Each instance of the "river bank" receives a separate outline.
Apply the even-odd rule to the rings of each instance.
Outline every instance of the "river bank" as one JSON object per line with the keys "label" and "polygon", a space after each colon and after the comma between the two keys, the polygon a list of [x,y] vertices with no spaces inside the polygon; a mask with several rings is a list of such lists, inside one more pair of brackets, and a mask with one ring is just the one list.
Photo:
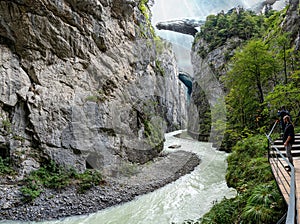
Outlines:
{"label": "river bank", "polygon": [[[179,178],[175,181],[152,192],[136,197],[132,201],[115,206],[110,207],[89,215],[74,216],[54,221],[47,221],[38,224],[81,224],[85,223],[92,224],[129,224],[172,224],[181,224],[188,220],[197,220],[207,213],[216,202],[220,201],[224,198],[231,198],[236,196],[236,190],[229,188],[226,183],[225,176],[227,164],[226,161],[228,154],[217,150],[213,148],[211,143],[196,141],[190,138],[186,138],[184,131],[180,138],[174,137],[183,131],[179,131],[165,134],[165,143],[164,152],[172,152],[182,150],[196,153],[201,160],[200,164],[190,173]],[[171,148],[169,146],[180,146],[182,147]]]}
{"label": "river bank", "polygon": [[59,192],[54,190],[46,189],[40,196],[31,203],[23,203],[21,194],[19,190],[21,186],[9,184],[0,184],[0,219],[5,220],[18,220],[27,221],[32,220],[36,221],[56,219],[65,217],[92,213],[111,206],[133,200],[136,196],[148,193],[176,180],[180,177],[192,171],[199,164],[200,160],[196,154],[184,151],[175,151],[177,152],[168,153],[156,159],[152,162],[139,167],[138,171],[129,177],[125,175],[118,175],[115,177],[105,177],[106,183],[102,186],[94,187],[83,194],[79,194],[74,187],[67,188]]}

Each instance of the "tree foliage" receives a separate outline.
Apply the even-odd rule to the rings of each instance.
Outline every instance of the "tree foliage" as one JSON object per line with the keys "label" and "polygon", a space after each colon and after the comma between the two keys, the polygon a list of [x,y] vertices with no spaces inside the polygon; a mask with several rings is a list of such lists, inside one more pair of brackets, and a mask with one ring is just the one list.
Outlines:
{"label": "tree foliage", "polygon": [[283,15],[285,11],[281,13],[277,12],[270,12],[265,20],[264,26],[269,27],[276,27],[276,31],[268,29],[261,39],[252,39],[239,49],[235,53],[228,66],[229,71],[224,79],[226,88],[228,93],[226,99],[228,115],[228,126],[232,129],[238,129],[238,132],[242,132],[245,128],[256,133],[269,129],[269,125],[276,119],[278,108],[284,105],[291,113],[295,118],[300,109],[299,91],[300,77],[300,60],[299,51],[295,50],[291,44],[290,34],[282,31],[279,25],[283,19]]}
{"label": "tree foliage", "polygon": [[228,185],[237,189],[239,195],[233,199],[225,199],[213,207],[210,213],[206,214],[198,223],[275,223],[282,217],[285,206],[282,198],[275,184],[267,158],[266,138],[263,134],[270,130],[276,118],[279,107],[284,106],[290,111],[296,126],[300,124],[300,120],[297,116],[300,110],[300,51],[295,49],[293,45],[294,41],[291,37],[295,35],[283,31],[281,26],[286,14],[286,9],[281,12],[268,11],[267,15],[256,16],[249,12],[236,13],[237,11],[233,10],[227,14],[221,13],[216,16],[208,16],[208,21],[199,34],[209,45],[209,51],[226,43],[227,39],[233,36],[246,40],[244,46],[233,51],[233,56],[227,65],[228,74],[221,78],[226,91],[227,127],[223,141],[226,151],[229,147],[233,151],[228,158],[228,167],[226,177]]}
{"label": "tree foliage", "polygon": [[0,158],[0,177],[7,175],[14,175],[15,173],[15,172],[12,167],[9,160],[7,159],[2,159],[1,155]]}
{"label": "tree foliage", "polygon": [[198,33],[196,38],[203,38],[209,45],[209,51],[210,51],[220,46],[226,42],[226,40],[232,37],[238,37],[241,39],[246,40],[258,36],[263,28],[263,17],[259,16],[254,13],[250,11],[245,10],[242,8],[236,8],[231,10],[225,14],[224,11],[216,15],[209,15],[206,19],[205,24],[201,27],[201,31]]}
{"label": "tree foliage", "polygon": [[241,128],[248,127],[252,129],[258,127],[259,118],[263,109],[262,106],[265,100],[265,95],[270,89],[270,85],[269,81],[273,79],[275,75],[278,66],[272,55],[268,50],[267,46],[262,40],[252,40],[236,53],[231,62],[231,68],[226,77],[226,85],[229,90],[227,97],[227,101],[230,113],[229,117],[233,123],[233,119],[239,122]]}

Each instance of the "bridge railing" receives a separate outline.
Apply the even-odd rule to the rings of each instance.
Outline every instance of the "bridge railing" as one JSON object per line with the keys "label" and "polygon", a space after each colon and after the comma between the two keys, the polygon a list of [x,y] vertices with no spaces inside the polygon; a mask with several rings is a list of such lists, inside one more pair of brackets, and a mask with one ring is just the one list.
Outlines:
{"label": "bridge railing", "polygon": [[[285,192],[288,196],[289,197],[288,208],[287,214],[285,214],[286,218],[285,224],[293,224],[297,223],[296,213],[296,194],[295,175],[295,171],[294,167],[279,150],[274,144],[274,142],[271,137],[271,135],[273,132],[277,124],[277,122],[276,121],[267,137],[270,145],[273,145],[273,147],[269,147],[269,151],[268,155],[269,163],[272,159],[273,168],[272,171],[277,181],[277,184],[281,184],[283,187]],[[285,166],[283,162],[284,161],[290,168],[290,173],[285,170]],[[282,223],[281,219],[278,223]]]}

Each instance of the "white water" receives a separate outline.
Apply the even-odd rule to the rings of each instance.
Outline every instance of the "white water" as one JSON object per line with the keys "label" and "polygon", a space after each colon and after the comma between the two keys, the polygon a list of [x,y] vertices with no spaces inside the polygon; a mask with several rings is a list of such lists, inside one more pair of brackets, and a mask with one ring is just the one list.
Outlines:
{"label": "white water", "polygon": [[[228,188],[225,181],[226,163],[226,153],[217,151],[208,143],[185,139],[180,139],[172,136],[180,131],[166,134],[165,150],[169,152],[168,146],[175,144],[182,145],[178,150],[183,150],[195,152],[201,157],[201,164],[191,173],[180,178],[176,181],[151,193],[137,197],[135,200],[124,204],[103,210],[97,213],[85,216],[77,216],[55,221],[40,222],[43,224],[130,224],[162,224],[181,223],[185,220],[190,219],[198,219],[210,209],[215,201],[219,201],[224,197],[231,197],[235,196],[235,190]],[[1,224],[21,223],[19,222],[0,222]],[[32,224],[37,222],[29,222]]]}

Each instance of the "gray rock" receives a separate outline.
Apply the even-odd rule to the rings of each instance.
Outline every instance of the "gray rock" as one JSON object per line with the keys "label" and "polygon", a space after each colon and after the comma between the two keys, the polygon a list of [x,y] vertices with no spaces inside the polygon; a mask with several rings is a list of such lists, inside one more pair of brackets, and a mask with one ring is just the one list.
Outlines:
{"label": "gray rock", "polygon": [[168,146],[168,148],[177,149],[175,148],[180,148],[182,146],[180,145],[172,145]]}
{"label": "gray rock", "polygon": [[0,48],[1,53],[1,57],[0,78],[1,87],[0,90],[0,101],[5,104],[9,106],[15,106],[17,102],[17,93],[24,96],[24,91],[28,90],[31,84],[30,80],[24,70],[21,68],[19,60],[16,55],[13,54],[10,49],[4,46]]}
{"label": "gray rock", "polygon": [[[72,166],[83,172],[88,165],[109,172],[122,161],[145,163],[157,156],[162,149],[163,132],[186,127],[186,103],[185,88],[177,78],[176,60],[169,46],[162,42],[156,46],[149,28],[135,1],[121,0],[95,0],[89,1],[65,0],[53,1],[39,0],[34,2],[27,0],[21,2],[5,0],[0,3],[1,23],[0,35],[2,39],[0,64],[1,80],[0,98],[1,116],[9,121],[10,131],[3,130],[3,136],[8,134],[9,150],[18,168],[24,170],[18,165],[26,160],[39,162],[45,159],[51,159],[64,166]],[[14,156],[20,147],[37,152],[32,158],[27,153],[25,159]]]}
{"label": "gray rock", "polygon": [[174,20],[162,22],[157,23],[156,25],[157,29],[162,30],[167,30],[190,35],[195,36],[198,31],[195,27],[199,27],[205,23],[206,22],[202,20],[188,19],[182,19],[180,20]]}
{"label": "gray rock", "polygon": [[[189,121],[188,130],[193,137],[202,141],[206,140],[207,141],[213,142],[215,147],[220,148],[226,127],[225,123],[226,119],[225,94],[222,83],[219,81],[219,77],[226,74],[226,71],[223,65],[226,61],[224,52],[233,52],[233,50],[241,41],[237,38],[233,38],[229,40],[222,46],[211,51],[208,50],[208,44],[202,39],[195,43],[192,50],[192,61],[194,72],[193,92],[191,99],[191,105],[189,108],[189,117],[193,117],[194,119]],[[207,51],[208,53],[203,57],[200,51]],[[219,127],[216,127],[216,123],[218,123]],[[206,114],[212,115],[210,117]]]}
{"label": "gray rock", "polygon": [[19,176],[22,177],[26,176],[28,174],[32,171],[33,171],[37,170],[40,166],[40,164],[38,162],[31,158],[27,159],[25,159],[20,165],[21,168],[19,170]]}
{"label": "gray rock", "polygon": [[2,136],[0,136],[0,143],[5,143],[6,141],[4,137]]}

